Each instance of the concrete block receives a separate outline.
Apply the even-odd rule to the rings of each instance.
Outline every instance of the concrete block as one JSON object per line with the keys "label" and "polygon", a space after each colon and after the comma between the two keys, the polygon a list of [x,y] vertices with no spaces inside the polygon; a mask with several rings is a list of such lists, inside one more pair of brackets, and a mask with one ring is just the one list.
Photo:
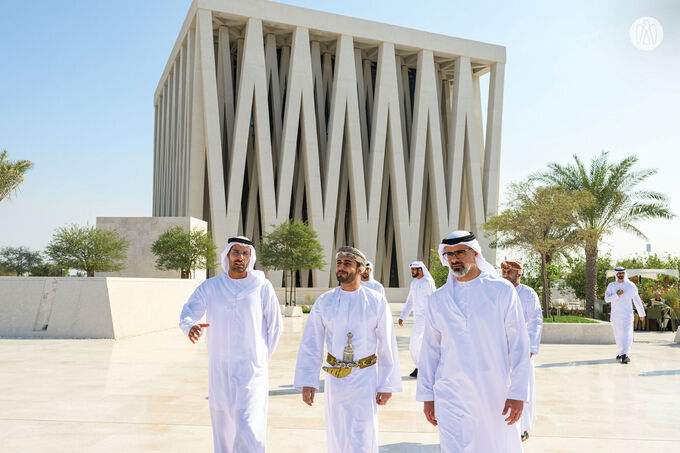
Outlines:
{"label": "concrete block", "polygon": [[284,309],[283,315],[286,317],[302,317],[303,314],[301,306],[286,306]]}
{"label": "concrete block", "polygon": [[177,327],[182,306],[201,281],[193,279],[156,279],[47,277],[0,277],[0,337],[13,338],[106,338],[117,339]]}
{"label": "concrete block", "polygon": [[598,323],[544,323],[542,332],[541,343],[544,344],[615,344],[615,341],[612,328],[609,322],[598,321]]}
{"label": "concrete block", "polygon": [[[96,224],[97,228],[116,231],[130,242],[125,268],[118,272],[96,272],[95,277],[164,278],[180,278],[180,271],[163,271],[156,268],[156,257],[151,251],[152,244],[157,240],[159,235],[174,226],[180,226],[188,231],[195,227],[205,231],[208,225],[205,221],[191,217],[96,217]],[[194,278],[202,281],[206,279],[206,269],[197,269]]]}

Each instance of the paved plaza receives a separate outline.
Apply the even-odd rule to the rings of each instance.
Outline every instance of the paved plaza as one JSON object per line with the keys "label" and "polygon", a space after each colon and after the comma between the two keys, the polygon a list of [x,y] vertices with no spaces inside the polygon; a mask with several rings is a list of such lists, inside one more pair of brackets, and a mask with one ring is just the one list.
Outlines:
{"label": "paved plaza", "polygon": [[[0,340],[0,449],[3,453],[64,452],[211,452],[212,448],[207,396],[207,353],[204,340],[196,347],[176,329],[120,340]],[[525,452],[600,452],[605,453],[680,452],[680,345],[674,345],[672,333],[636,333],[629,366],[615,362],[615,346],[542,345],[536,364],[538,418],[528,442],[524,443]],[[270,367],[268,450],[280,453],[325,452],[325,439],[322,391],[313,408],[306,407],[292,385],[297,349],[306,318],[285,318],[285,332]],[[422,414],[422,404],[415,401],[415,380],[407,376],[414,369],[407,348],[412,322],[397,328],[404,391],[379,410],[381,452],[438,452],[438,434]],[[403,304],[392,304],[395,322]]]}

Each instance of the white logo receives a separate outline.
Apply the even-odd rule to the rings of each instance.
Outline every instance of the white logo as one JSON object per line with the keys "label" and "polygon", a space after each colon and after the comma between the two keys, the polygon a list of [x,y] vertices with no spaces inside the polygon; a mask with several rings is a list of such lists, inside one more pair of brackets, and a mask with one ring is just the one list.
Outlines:
{"label": "white logo", "polygon": [[630,37],[631,41],[636,48],[646,51],[652,50],[659,46],[663,39],[663,29],[660,23],[653,17],[640,17],[630,26]]}

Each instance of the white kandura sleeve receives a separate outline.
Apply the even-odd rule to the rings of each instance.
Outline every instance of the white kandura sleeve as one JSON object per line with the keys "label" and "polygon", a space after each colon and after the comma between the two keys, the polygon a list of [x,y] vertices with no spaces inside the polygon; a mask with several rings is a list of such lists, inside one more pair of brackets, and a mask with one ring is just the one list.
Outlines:
{"label": "white kandura sleeve", "polygon": [[605,293],[605,302],[610,303],[612,303],[618,301],[619,297],[619,296],[614,289],[614,287],[613,283],[610,283],[607,287]]}
{"label": "white kandura sleeve", "polygon": [[188,335],[190,330],[194,325],[198,324],[205,314],[207,305],[203,284],[202,284],[196,288],[196,289],[189,298],[187,302],[185,303],[181,312],[179,326],[182,331],[185,335]]}
{"label": "white kandura sleeve", "polygon": [[304,387],[312,387],[319,391],[321,365],[323,362],[323,357],[325,334],[325,328],[323,321],[319,299],[313,305],[305,326],[298,353],[294,381],[294,385],[296,389],[300,390]]}
{"label": "white kandura sleeve", "polygon": [[505,314],[505,332],[508,349],[508,354],[510,366],[510,378],[511,382],[507,398],[517,400],[528,401],[528,385],[530,373],[529,340],[526,328],[526,324],[521,309],[521,303],[516,291],[512,287],[508,287],[506,291],[500,292],[499,297],[503,298],[507,297],[511,299]]}
{"label": "white kandura sleeve", "polygon": [[382,305],[375,330],[377,338],[377,365],[378,369],[377,392],[389,393],[402,392],[402,387],[398,354],[398,349],[391,312],[388,301],[384,297],[381,299]]}
{"label": "white kandura sleeve", "polygon": [[433,303],[435,296],[431,296],[425,308],[426,316],[424,331],[419,360],[417,365],[418,373],[417,379],[416,398],[417,401],[434,401],[434,392],[435,376],[441,357],[441,333],[434,322]]}
{"label": "white kandura sleeve", "polygon": [[529,315],[526,320],[528,325],[528,332],[530,343],[530,352],[537,356],[539,351],[543,322],[543,315],[541,305],[538,296],[534,290],[530,291],[531,302],[532,302],[529,308]]}
{"label": "white kandura sleeve", "polygon": [[399,317],[399,319],[405,320],[409,317],[411,312],[413,309],[414,303],[413,290],[410,289],[403,309]]}
{"label": "white kandura sleeve", "polygon": [[263,316],[265,324],[268,352],[268,359],[271,359],[283,331],[282,316],[279,301],[270,282],[267,281],[263,290]]}

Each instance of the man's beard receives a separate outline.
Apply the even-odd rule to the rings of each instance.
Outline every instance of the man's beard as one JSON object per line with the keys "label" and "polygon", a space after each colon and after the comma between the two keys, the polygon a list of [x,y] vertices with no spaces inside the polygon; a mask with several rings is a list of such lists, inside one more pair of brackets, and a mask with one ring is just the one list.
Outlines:
{"label": "man's beard", "polygon": [[229,266],[230,264],[230,269],[234,272],[239,273],[243,272],[246,270],[247,266],[244,261],[239,264],[230,261]]}
{"label": "man's beard", "polygon": [[356,271],[352,272],[348,272],[342,271],[344,273],[344,277],[340,277],[339,272],[336,272],[336,277],[339,283],[343,284],[344,283],[349,283],[355,280],[357,274]]}
{"label": "man's beard", "polygon": [[[470,270],[471,266],[461,263],[455,263],[450,266],[452,272],[455,277],[464,277]],[[463,268],[457,270],[453,269],[454,264],[455,265],[460,265],[458,264],[462,264]]]}

